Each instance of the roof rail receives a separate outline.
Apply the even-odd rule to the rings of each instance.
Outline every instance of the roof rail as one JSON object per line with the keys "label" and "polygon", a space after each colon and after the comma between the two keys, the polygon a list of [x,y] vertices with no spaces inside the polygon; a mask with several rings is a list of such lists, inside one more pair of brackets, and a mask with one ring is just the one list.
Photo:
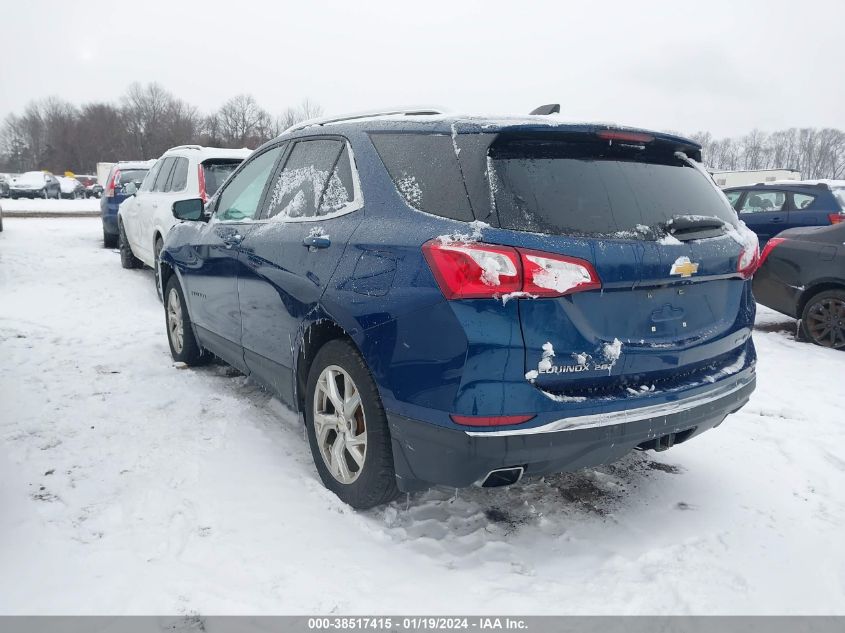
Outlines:
{"label": "roof rail", "polygon": [[418,107],[409,107],[381,110],[364,111],[329,117],[314,118],[297,123],[291,126],[281,133],[284,134],[308,127],[318,125],[382,116],[394,115],[415,116],[433,115],[444,114],[445,110],[436,106],[420,106]]}

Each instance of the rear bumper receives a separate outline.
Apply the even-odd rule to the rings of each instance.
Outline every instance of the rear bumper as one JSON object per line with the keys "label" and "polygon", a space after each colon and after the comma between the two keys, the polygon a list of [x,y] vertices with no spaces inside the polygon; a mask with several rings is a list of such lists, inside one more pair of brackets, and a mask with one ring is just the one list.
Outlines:
{"label": "rear bumper", "polygon": [[755,274],[753,280],[753,293],[757,302],[776,311],[794,318],[799,318],[797,311],[802,292],[801,288],[790,285],[771,273],[768,267],[764,264]]}
{"label": "rear bumper", "polygon": [[678,434],[678,443],[720,424],[727,415],[740,409],[748,400],[755,387],[756,377],[752,366],[694,395],[651,407],[634,408],[598,416],[575,416],[561,419],[539,427],[501,431],[463,431],[422,422],[388,412],[397,481],[400,490],[413,491],[436,485],[465,487],[480,481],[491,471],[500,468],[522,466],[528,476],[576,470],[615,461],[637,447],[664,436]]}

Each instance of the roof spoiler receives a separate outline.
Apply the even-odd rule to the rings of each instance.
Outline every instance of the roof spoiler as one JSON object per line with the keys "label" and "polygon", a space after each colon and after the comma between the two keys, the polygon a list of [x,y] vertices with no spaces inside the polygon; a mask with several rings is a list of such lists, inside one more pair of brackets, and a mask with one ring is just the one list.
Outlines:
{"label": "roof spoiler", "polygon": [[536,108],[529,113],[531,115],[546,115],[555,114],[560,112],[560,104],[545,104],[547,105],[542,105]]}

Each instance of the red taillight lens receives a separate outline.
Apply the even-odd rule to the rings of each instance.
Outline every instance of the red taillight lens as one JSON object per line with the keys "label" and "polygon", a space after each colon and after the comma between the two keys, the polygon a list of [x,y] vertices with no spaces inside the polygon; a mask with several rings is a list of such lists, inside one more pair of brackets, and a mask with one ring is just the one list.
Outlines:
{"label": "red taillight lens", "polygon": [[200,164],[198,167],[198,180],[199,188],[198,188],[200,197],[204,203],[208,202],[207,201],[207,195],[205,178],[203,166]]}
{"label": "red taillight lens", "polygon": [[525,423],[536,416],[532,414],[524,415],[490,416],[471,416],[451,414],[451,419],[457,424],[468,426],[480,427],[513,425]]}
{"label": "red taillight lens", "polygon": [[120,174],[120,170],[114,170],[107,183],[106,190],[106,197],[114,197],[115,193],[115,183],[119,181]]}
{"label": "red taillight lens", "polygon": [[830,224],[836,224],[840,223],[845,222],[845,214],[841,213],[833,213],[828,215],[828,217]]}
{"label": "red taillight lens", "polygon": [[778,245],[786,240],[786,238],[781,238],[775,237],[769,239],[763,249],[759,259],[759,262],[757,266],[758,270],[762,266],[769,255],[774,248]]}
{"label": "red taillight lens", "polygon": [[557,297],[581,291],[600,288],[601,282],[592,265],[585,260],[548,253],[511,247],[470,242],[446,242],[438,238],[424,244],[422,250],[440,288],[447,299],[492,298],[514,292],[521,292],[540,297]]}
{"label": "red taillight lens", "polygon": [[601,283],[592,265],[588,262],[581,259],[522,249],[517,249],[521,256],[524,280],[522,290],[529,294],[544,297],[562,296],[576,292],[600,288]]}
{"label": "red taillight lens", "polygon": [[602,130],[595,133],[598,137],[605,140],[640,143],[647,143],[653,141],[654,137],[648,134],[621,130]]}
{"label": "red taillight lens", "polygon": [[443,242],[439,238],[422,245],[423,253],[446,299],[489,298],[495,295],[520,291],[522,287],[521,267],[517,250],[511,247],[472,243],[454,242]]}
{"label": "red taillight lens", "polygon": [[744,279],[750,278],[759,266],[760,259],[759,242],[757,236],[749,231],[750,237],[747,244],[742,249],[739,256],[737,270]]}

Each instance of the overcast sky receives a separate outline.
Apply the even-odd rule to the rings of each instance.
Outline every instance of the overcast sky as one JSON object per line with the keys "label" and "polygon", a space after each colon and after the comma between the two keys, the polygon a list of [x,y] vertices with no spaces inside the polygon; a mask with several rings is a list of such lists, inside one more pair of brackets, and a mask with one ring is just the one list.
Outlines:
{"label": "overcast sky", "polygon": [[567,119],[605,121],[690,133],[704,128],[719,136],[743,134],[755,127],[768,131],[795,126],[845,126],[845,0],[650,2],[646,0],[615,2],[469,2],[401,1],[287,2],[149,0],[61,2],[5,0],[0,51],[0,116],[19,111],[30,100],[56,95],[76,103],[118,99],[132,81],[155,82],[206,112],[216,109],[230,96],[246,91],[274,114],[308,96],[331,114],[402,104],[437,104],[462,112],[523,113],[542,103],[559,102]]}

